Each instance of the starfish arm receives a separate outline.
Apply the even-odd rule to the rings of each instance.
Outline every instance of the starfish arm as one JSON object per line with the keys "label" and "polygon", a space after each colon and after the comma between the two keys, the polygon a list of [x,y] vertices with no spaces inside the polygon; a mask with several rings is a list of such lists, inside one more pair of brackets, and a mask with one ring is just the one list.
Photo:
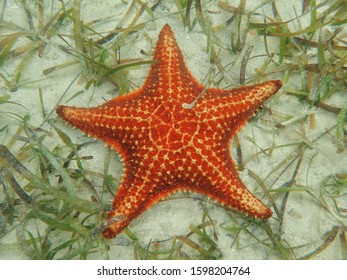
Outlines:
{"label": "starfish arm", "polygon": [[220,163],[218,169],[208,175],[207,180],[212,184],[207,188],[195,188],[195,191],[203,194],[225,206],[231,209],[235,209],[253,217],[265,219],[270,218],[273,212],[258,199],[258,198],[251,194],[242,182],[233,166],[227,162],[227,164]]}
{"label": "starfish arm", "polygon": [[178,46],[173,33],[169,25],[166,24],[161,31],[159,35],[159,39],[155,49],[153,58],[156,62],[152,64],[147,78],[142,88],[145,88],[148,96],[153,96],[157,99],[171,99],[180,102],[191,102],[203,87],[193,76],[188,69],[185,63],[184,58],[180,49]]}
{"label": "starfish arm", "polygon": [[135,219],[152,206],[164,198],[177,191],[180,191],[178,186],[157,185],[153,182],[145,182],[142,180],[129,180],[125,179],[118,190],[113,201],[113,210],[109,212],[106,222],[107,226],[103,231],[103,236],[108,239],[112,238],[119,234],[124,228],[128,226],[131,221]]}
{"label": "starfish arm", "polygon": [[186,185],[187,190],[203,194],[213,199],[226,206],[240,211],[257,218],[269,218],[272,214],[271,210],[264,205],[260,200],[250,193],[240,179],[230,154],[228,142],[226,138],[213,138],[213,141],[203,140],[205,141],[193,140],[196,153],[191,153],[187,152],[187,167],[184,168],[187,179],[191,179],[192,183]]}
{"label": "starfish arm", "polygon": [[146,141],[142,138],[146,138],[148,132],[146,132],[146,120],[149,110],[130,110],[131,106],[136,106],[136,104],[131,104],[131,98],[139,94],[136,90],[125,98],[123,96],[115,98],[100,106],[92,108],[79,108],[67,106],[57,106],[56,111],[61,118],[74,127],[80,129],[81,131],[89,136],[103,140],[108,145],[122,154],[125,154],[125,150],[129,149],[129,146],[133,146],[135,141]]}
{"label": "starfish arm", "polygon": [[113,201],[113,210],[109,212],[106,221],[107,226],[103,231],[103,236],[108,239],[112,238],[121,232],[124,228],[128,226],[131,221],[139,216],[143,212],[153,204],[149,202],[152,190],[152,186],[149,184],[147,184],[140,180],[135,180],[128,177],[123,178],[122,182],[119,187]]}
{"label": "starfish arm", "polygon": [[199,99],[196,105],[196,110],[203,113],[202,117],[207,121],[212,120],[216,121],[223,126],[223,129],[230,128],[232,134],[237,132],[236,128],[240,129],[262,104],[279,90],[282,86],[282,82],[278,80],[273,80],[263,83],[250,86],[245,86],[230,90],[209,89],[202,96],[200,101]]}

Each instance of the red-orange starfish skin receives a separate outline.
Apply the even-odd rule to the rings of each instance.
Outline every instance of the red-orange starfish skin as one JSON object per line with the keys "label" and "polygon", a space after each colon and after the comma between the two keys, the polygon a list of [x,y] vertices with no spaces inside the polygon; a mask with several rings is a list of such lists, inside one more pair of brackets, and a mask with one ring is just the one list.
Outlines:
{"label": "red-orange starfish skin", "polygon": [[[113,238],[118,234],[135,218],[163,198],[177,191],[193,191],[207,196],[228,207],[233,208],[258,218],[269,218],[272,214],[271,210],[249,192],[241,181],[230,155],[229,144],[233,135],[239,130],[262,104],[266,100],[278,91],[282,84],[278,79],[260,84],[228,90],[212,88],[199,95],[205,88],[191,74],[186,66],[181,52],[175,40],[174,35],[169,25],[165,25],[160,33],[154,56],[155,61],[143,86],[138,90],[123,96],[117,97],[102,105],[94,108],[82,108],[58,106],[56,110],[58,115],[66,121],[89,135],[102,140],[119,152],[125,163],[124,175],[113,202],[113,210],[108,214],[107,225],[103,232],[104,238]],[[183,104],[194,104],[189,108]]]}

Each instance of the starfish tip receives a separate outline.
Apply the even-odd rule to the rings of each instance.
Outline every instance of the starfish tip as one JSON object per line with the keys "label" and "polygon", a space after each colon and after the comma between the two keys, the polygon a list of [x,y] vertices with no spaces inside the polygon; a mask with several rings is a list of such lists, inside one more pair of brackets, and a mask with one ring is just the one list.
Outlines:
{"label": "starfish tip", "polygon": [[113,238],[116,234],[113,232],[111,228],[107,228],[103,230],[102,235],[105,239],[109,239]]}
{"label": "starfish tip", "polygon": [[162,29],[162,33],[164,31],[165,32],[169,31],[172,32],[172,30],[169,24],[165,24]]}
{"label": "starfish tip", "polygon": [[64,106],[62,106],[58,105],[56,108],[56,112],[60,117],[62,115],[63,109]]}
{"label": "starfish tip", "polygon": [[273,80],[276,90],[276,91],[280,89],[283,85],[282,81],[280,80]]}
{"label": "starfish tip", "polygon": [[59,117],[66,121],[68,121],[67,116],[67,109],[71,108],[67,106],[63,106],[59,105],[56,108],[56,112]]}

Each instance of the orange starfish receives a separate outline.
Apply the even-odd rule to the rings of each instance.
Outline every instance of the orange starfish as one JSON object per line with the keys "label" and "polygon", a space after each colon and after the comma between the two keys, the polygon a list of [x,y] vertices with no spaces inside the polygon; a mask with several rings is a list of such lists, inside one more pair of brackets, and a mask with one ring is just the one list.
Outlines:
{"label": "orange starfish", "polygon": [[206,195],[226,206],[243,212],[257,218],[270,218],[272,211],[248,191],[240,179],[229,151],[229,145],[233,136],[265,101],[279,90],[282,84],[278,79],[260,84],[228,90],[213,88],[207,89],[194,78],[186,67],[182,54],[175,40],[174,35],[169,25],[165,25],[160,33],[154,56],[155,61],[144,84],[141,88],[126,95],[117,97],[96,108],[82,108],[58,106],[56,110],[58,115],[66,121],[89,135],[102,140],[119,152],[124,163],[124,175],[113,202],[113,210],[109,212],[103,235],[106,238],[113,238],[123,230],[131,221],[160,200],[176,191],[191,191]]}

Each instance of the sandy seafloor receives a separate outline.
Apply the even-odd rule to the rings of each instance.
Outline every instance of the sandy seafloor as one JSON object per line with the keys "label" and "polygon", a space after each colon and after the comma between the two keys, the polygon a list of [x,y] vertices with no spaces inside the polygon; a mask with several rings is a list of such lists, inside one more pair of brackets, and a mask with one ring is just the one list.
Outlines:
{"label": "sandy seafloor", "polygon": [[[306,141],[311,147],[306,150],[295,184],[308,187],[316,197],[320,198],[320,185],[323,179],[330,175],[347,172],[347,160],[346,151],[338,154],[335,139],[335,130],[318,139],[322,133],[336,125],[337,119],[335,115],[300,102],[297,97],[286,94],[286,88],[299,88],[300,76],[293,75],[277,95],[267,102],[266,106],[280,113],[295,117],[281,129],[275,129],[274,125],[264,124],[258,118],[249,122],[239,133],[245,167],[239,174],[246,186],[260,198],[263,198],[261,190],[248,174],[249,169],[263,179],[281,162],[296,150],[291,146],[275,150],[269,155],[260,154],[257,158],[252,156],[262,148]],[[49,118],[78,144],[90,140],[58,119],[55,112],[57,104],[72,105],[90,107],[98,105],[115,96],[114,86],[107,82],[98,87],[91,87],[82,94],[68,102],[77,91],[84,89],[86,80],[80,79],[73,81],[82,69],[80,63],[48,75],[43,75],[43,70],[70,61],[72,56],[58,48],[65,43],[54,35],[47,43],[43,56],[33,55],[24,69],[18,89],[10,93],[5,86],[0,84],[2,95],[7,94],[11,95],[11,101],[21,103],[24,107],[7,104],[1,105],[0,110],[4,112],[14,112],[22,116],[30,113],[30,124],[39,128],[43,122],[38,91],[41,87],[46,111],[50,113]],[[197,22],[191,32],[184,26],[173,1],[161,1],[160,5],[154,10],[154,18],[144,12],[137,23],[145,22],[143,30],[129,35],[129,42],[121,50],[122,58],[150,59],[158,35],[164,24],[168,23],[172,28],[189,68],[198,81],[202,81],[211,69],[209,56],[206,52],[206,37]],[[282,236],[291,247],[296,247],[295,252],[297,257],[307,254],[322,244],[322,236],[333,229],[347,224],[347,219],[337,214],[331,201],[327,201],[329,212],[306,192],[292,192],[289,196],[283,223]],[[159,203],[131,223],[130,228],[144,245],[153,240],[163,240],[188,233],[190,224],[199,225],[203,213],[201,202],[194,199],[195,195],[174,194],[174,199]],[[217,243],[224,259],[268,259],[277,258],[266,248],[246,234],[240,236],[241,246],[232,246],[234,238],[222,226],[231,226],[227,211],[218,205],[206,202],[202,203],[208,210],[210,217],[216,221]],[[84,0],[81,4],[81,19],[86,23],[96,20],[103,22],[92,27],[99,32],[112,30],[123,16],[132,1],[98,1]],[[247,66],[246,78],[252,81],[258,76],[254,69],[262,66],[266,57],[262,38],[252,31],[248,34],[246,45],[253,45],[253,50]],[[81,155],[92,155],[94,159],[83,162],[83,168],[103,174],[104,159],[106,150],[103,144],[99,141],[84,148]],[[28,30],[25,10],[14,0],[8,1],[2,20],[12,22]],[[116,240],[111,240],[109,255],[111,259],[134,259],[134,252],[132,245],[119,245]],[[295,18],[294,5],[297,10],[301,10],[301,1],[276,1],[279,13],[283,21]],[[0,142],[6,145],[18,126],[18,122],[4,114],[0,114],[0,127],[8,127],[0,135]],[[341,242],[337,237],[326,249],[314,258],[320,259],[342,259]],[[129,72],[128,78],[133,84],[133,89],[141,86],[146,76],[149,66],[142,66]],[[269,176],[265,183],[275,189],[289,181],[293,173],[293,165],[278,181],[275,176]],[[236,54],[239,56],[235,65],[228,74],[233,87],[238,85],[242,54]],[[18,248],[14,250],[0,251],[0,259],[24,259],[28,257]],[[52,131],[53,137],[45,139],[46,146],[64,145],[46,121],[41,128]],[[4,75],[11,75],[21,59],[7,60],[0,71]],[[341,107],[346,99],[346,89],[342,91],[329,100],[329,104]],[[233,53],[221,48],[219,56],[224,65],[233,62],[236,57]],[[231,16],[224,12],[219,14],[205,13],[215,25],[224,21]],[[121,177],[121,168],[115,154],[110,171],[118,181]],[[296,125],[294,119],[306,118],[310,114],[315,114],[315,129],[310,126],[308,119]],[[269,37],[268,44],[269,51],[276,53],[278,49],[278,39]],[[1,239],[1,244],[10,244],[16,241],[15,231]],[[221,11],[214,0],[203,6],[206,11]],[[261,14],[271,13],[271,5],[266,5],[257,11]],[[214,34],[226,45],[230,37],[218,33]],[[270,75],[265,79],[281,79],[282,72]],[[251,10],[258,1],[247,1],[246,10]],[[98,185],[101,181],[99,177],[88,176],[92,183]],[[10,150],[15,156],[22,143],[18,143]],[[339,207],[346,208],[347,202],[343,197],[339,199]],[[276,216],[269,219],[270,226],[276,227]],[[70,25],[61,31],[72,35]],[[16,46],[27,43],[26,39],[16,41]],[[275,123],[274,116],[265,115],[264,117]],[[126,27],[132,18],[130,17],[121,24]],[[294,21],[290,26],[294,30],[299,27]],[[256,145],[247,140],[248,136],[256,140]],[[227,1],[231,5],[237,6],[239,1]],[[230,82],[224,81],[223,87],[230,87]],[[301,17],[301,23],[305,26],[307,19]],[[235,149],[231,149],[232,155],[236,158]],[[93,258],[103,258],[96,253]],[[2,29],[1,35],[8,33]],[[31,163],[23,163],[29,168]],[[33,225],[34,229],[43,225]],[[58,0],[55,8],[59,8]],[[270,205],[269,201],[263,203]]]}

